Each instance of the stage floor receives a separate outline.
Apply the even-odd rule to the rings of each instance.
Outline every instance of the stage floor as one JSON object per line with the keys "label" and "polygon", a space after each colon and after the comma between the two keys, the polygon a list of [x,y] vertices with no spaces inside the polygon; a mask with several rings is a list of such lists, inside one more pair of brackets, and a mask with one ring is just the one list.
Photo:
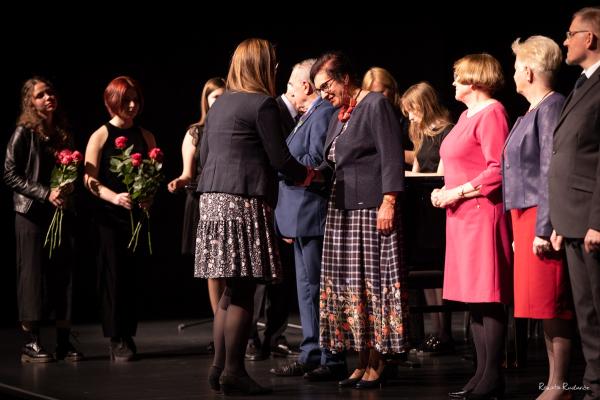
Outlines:
{"label": "stage floor", "polygon": [[[86,354],[87,360],[77,363],[58,362],[45,364],[20,364],[20,349],[23,339],[16,329],[0,329],[0,399],[52,399],[71,400],[92,399],[97,400],[136,399],[153,400],[222,398],[221,394],[214,393],[207,387],[206,376],[213,357],[204,351],[211,338],[211,321],[179,331],[178,326],[182,321],[151,321],[140,323],[136,340],[139,353],[139,361],[127,363],[114,363],[109,360],[107,339],[103,338],[100,325],[78,325],[74,327],[80,341],[75,345]],[[350,399],[446,399],[448,391],[459,389],[472,374],[474,364],[463,357],[469,353],[467,344],[458,345],[456,354],[440,356],[421,356],[413,351],[408,359],[421,363],[420,368],[398,367],[398,377],[390,381],[381,389],[362,391],[354,389],[338,389],[336,383],[309,383],[301,377],[279,378],[269,373],[269,369],[287,360],[279,358],[247,363],[249,373],[261,384],[271,386],[275,393],[264,398],[325,399],[339,398]],[[532,399],[537,397],[539,383],[546,382],[547,364],[542,339],[530,339],[528,368],[506,369],[507,399]],[[575,353],[570,380],[580,384],[583,371],[583,362],[578,348]],[[48,327],[42,331],[43,342],[48,350],[53,349],[54,331]],[[288,328],[286,335],[290,343],[298,344],[302,338],[298,330]],[[352,356],[348,361],[351,368],[355,365],[356,358]],[[462,337],[458,332],[455,337]]]}

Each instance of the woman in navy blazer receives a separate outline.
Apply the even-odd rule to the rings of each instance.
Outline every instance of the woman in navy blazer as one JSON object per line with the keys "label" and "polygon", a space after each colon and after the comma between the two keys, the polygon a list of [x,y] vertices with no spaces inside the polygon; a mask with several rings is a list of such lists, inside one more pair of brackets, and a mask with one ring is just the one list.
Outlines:
{"label": "woman in navy blazer", "polygon": [[328,206],[324,237],[320,294],[320,345],[335,352],[354,349],[359,353],[359,365],[348,378],[340,382],[340,386],[356,385],[356,388],[378,388],[382,379],[385,362],[382,354],[399,353],[406,350],[406,304],[400,218],[401,206],[395,199],[404,188],[403,154],[398,119],[389,101],[381,94],[363,90],[348,59],[340,52],[322,55],[311,68],[311,78],[322,97],[340,109],[338,116],[331,121],[324,149],[325,167],[332,171],[335,176]]}
{"label": "woman in navy blazer", "polygon": [[[558,120],[565,98],[552,90],[553,78],[562,61],[562,54],[558,45],[551,39],[541,36],[533,36],[521,43],[518,38],[511,47],[516,56],[514,78],[517,92],[524,96],[530,104],[528,112],[517,120],[506,142],[503,157],[504,206],[506,210],[511,210],[514,239],[514,297],[515,317],[543,319],[545,336],[550,369],[547,387],[562,388],[566,378],[571,346],[571,320],[573,316],[563,256],[554,252],[549,241],[552,230],[549,214],[548,197],[548,173],[552,150],[553,132]],[[559,396],[562,389],[558,389],[552,393]]]}
{"label": "woman in navy blazer", "polygon": [[244,356],[253,314],[253,299],[257,281],[280,279],[281,268],[273,226],[272,209],[275,199],[277,169],[298,183],[312,175],[290,155],[283,138],[279,109],[274,98],[276,61],[274,49],[268,41],[260,39],[247,39],[238,45],[232,58],[227,79],[226,91],[209,111],[201,143],[201,163],[204,167],[198,181],[200,213],[196,246],[195,275],[202,278],[226,278],[226,288],[219,302],[214,319],[213,337],[215,345],[215,354],[208,378],[210,387],[214,390],[222,389],[225,394],[236,391],[246,394],[260,394],[271,391],[259,385],[248,376],[244,363]]}

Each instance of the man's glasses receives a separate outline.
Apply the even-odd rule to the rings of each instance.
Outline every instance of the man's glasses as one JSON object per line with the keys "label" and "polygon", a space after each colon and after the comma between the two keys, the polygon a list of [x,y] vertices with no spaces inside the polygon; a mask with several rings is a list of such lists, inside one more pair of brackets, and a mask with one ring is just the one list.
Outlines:
{"label": "man's glasses", "polygon": [[587,30],[581,30],[577,31],[567,31],[566,34],[566,39],[570,39],[574,36],[579,33],[588,33],[591,31]]}
{"label": "man's glasses", "polygon": [[334,78],[331,78],[321,84],[319,88],[315,88],[315,90],[320,97],[324,91],[328,93],[330,91]]}

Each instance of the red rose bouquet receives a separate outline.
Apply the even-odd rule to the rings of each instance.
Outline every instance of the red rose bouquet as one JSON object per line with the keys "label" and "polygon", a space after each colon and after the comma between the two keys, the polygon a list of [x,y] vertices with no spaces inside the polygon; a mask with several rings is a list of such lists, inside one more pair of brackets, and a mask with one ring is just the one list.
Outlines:
{"label": "red rose bouquet", "polygon": [[[83,159],[82,154],[78,151],[72,151],[67,149],[63,149],[55,154],[56,160],[56,164],[52,171],[50,185],[51,189],[59,188],[63,188],[68,191],[71,184],[77,179],[78,171],[78,165]],[[51,258],[53,250],[61,245],[62,227],[64,212],[62,207],[56,207],[44,241],[44,247],[49,246],[49,257]]]}
{"label": "red rose bouquet", "polygon": [[[122,178],[133,203],[138,205],[151,202],[163,179],[162,166],[163,152],[158,148],[151,149],[148,154],[148,158],[143,158],[141,153],[131,153],[134,145],[127,147],[127,138],[122,136],[115,139],[115,147],[123,152],[120,155],[111,157],[110,171],[115,173]],[[132,235],[128,247],[136,251],[141,230],[144,221],[147,221],[147,236],[149,251],[152,255],[152,247],[150,225],[150,216],[148,207],[142,207],[143,213],[141,219],[136,223],[134,223],[133,214],[130,210],[130,216]]]}

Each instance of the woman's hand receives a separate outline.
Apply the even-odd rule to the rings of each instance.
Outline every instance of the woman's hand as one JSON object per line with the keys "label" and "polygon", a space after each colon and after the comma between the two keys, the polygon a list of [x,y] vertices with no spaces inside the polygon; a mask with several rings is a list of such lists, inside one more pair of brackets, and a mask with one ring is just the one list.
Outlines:
{"label": "woman's hand", "polygon": [[117,193],[112,200],[113,204],[124,208],[128,210],[132,210],[132,204],[130,195],[127,191],[122,193]]}
{"label": "woman's hand", "polygon": [[554,229],[551,235],[550,240],[550,241],[555,251],[559,251],[562,247],[563,243],[563,236],[559,235]]}
{"label": "woman's hand", "polygon": [[386,195],[379,208],[377,216],[377,229],[381,234],[388,235],[392,233],[394,228],[395,204],[395,196],[393,199],[389,198],[390,199],[386,198]]}
{"label": "woman's hand", "polygon": [[48,197],[48,201],[54,206],[58,208],[62,207],[64,203],[64,200],[62,191],[60,187],[55,187],[50,190]]}
{"label": "woman's hand", "polygon": [[443,188],[438,192],[437,197],[437,206],[441,208],[446,208],[453,205],[459,201],[465,195],[461,196],[461,186],[451,189],[447,189]]}
{"label": "woman's hand", "polygon": [[552,245],[550,241],[548,239],[536,236],[535,235],[533,242],[533,253],[537,256],[541,258],[542,257],[546,254],[552,251]]}
{"label": "woman's hand", "polygon": [[185,186],[191,182],[191,179],[188,177],[181,176],[177,178],[168,183],[167,187],[169,191],[169,192],[174,193],[174,192],[182,189],[186,187]]}

